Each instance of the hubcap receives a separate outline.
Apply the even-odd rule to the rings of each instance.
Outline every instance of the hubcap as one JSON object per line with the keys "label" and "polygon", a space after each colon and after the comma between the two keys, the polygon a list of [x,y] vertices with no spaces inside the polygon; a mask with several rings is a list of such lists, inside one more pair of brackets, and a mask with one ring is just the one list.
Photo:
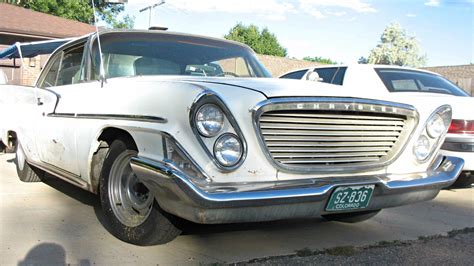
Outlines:
{"label": "hubcap", "polygon": [[153,196],[144,184],[139,181],[130,166],[130,159],[135,153],[132,151],[126,151],[119,155],[113,164],[109,175],[108,190],[109,197],[112,210],[119,221],[123,224],[130,227],[136,227],[143,223],[148,217],[151,212],[153,201]]}

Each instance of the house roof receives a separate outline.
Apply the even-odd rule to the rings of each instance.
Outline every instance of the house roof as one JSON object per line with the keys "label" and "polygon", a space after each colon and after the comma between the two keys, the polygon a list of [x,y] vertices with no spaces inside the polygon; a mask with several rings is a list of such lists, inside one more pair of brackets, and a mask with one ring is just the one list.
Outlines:
{"label": "house roof", "polygon": [[0,24],[0,33],[25,36],[41,37],[46,39],[53,38],[63,38],[79,36],[95,31],[95,26],[51,15],[34,11],[13,5],[4,3],[0,3],[0,17],[2,22]]}

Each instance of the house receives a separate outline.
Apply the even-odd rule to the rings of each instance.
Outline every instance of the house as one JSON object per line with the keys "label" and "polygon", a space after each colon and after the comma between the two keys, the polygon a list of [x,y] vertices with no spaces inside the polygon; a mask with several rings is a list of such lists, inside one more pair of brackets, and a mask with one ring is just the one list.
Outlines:
{"label": "house", "polygon": [[[72,37],[84,35],[95,31],[95,26],[63,18],[34,11],[13,5],[4,3],[0,3],[0,16],[1,20],[0,27],[0,50],[18,42],[26,42],[47,40],[51,39]],[[39,56],[29,59],[24,59],[23,65],[18,60],[0,60],[0,68],[6,75],[10,84],[25,85],[33,85],[38,75],[48,56]]]}

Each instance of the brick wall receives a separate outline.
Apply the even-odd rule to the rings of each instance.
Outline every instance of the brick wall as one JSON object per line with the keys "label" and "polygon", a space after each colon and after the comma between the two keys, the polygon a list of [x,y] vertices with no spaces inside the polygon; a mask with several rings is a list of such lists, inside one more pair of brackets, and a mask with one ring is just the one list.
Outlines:
{"label": "brick wall", "polygon": [[469,94],[474,96],[474,64],[469,65],[447,66],[430,67],[422,68],[436,73],[438,73],[445,77],[469,93]]}
{"label": "brick wall", "polygon": [[266,55],[257,55],[258,58],[269,71],[273,77],[278,77],[288,72],[302,68],[319,65],[319,64],[312,62],[301,60],[293,59],[282,57]]}

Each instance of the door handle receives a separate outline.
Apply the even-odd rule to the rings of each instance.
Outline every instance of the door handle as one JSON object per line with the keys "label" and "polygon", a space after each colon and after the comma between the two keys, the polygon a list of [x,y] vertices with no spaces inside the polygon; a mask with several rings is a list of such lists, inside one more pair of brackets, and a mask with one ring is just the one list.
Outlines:
{"label": "door handle", "polygon": [[39,106],[43,105],[43,103],[40,97],[38,97],[37,100],[37,105]]}

